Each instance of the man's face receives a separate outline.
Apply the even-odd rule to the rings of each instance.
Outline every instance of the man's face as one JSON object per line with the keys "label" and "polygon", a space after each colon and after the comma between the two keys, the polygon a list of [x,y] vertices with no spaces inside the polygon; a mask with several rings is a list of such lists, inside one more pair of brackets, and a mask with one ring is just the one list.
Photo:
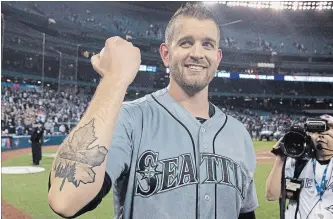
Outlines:
{"label": "man's face", "polygon": [[[328,150],[333,150],[333,127],[331,127],[328,131],[319,133],[312,133],[311,136],[314,142],[318,143],[316,144],[321,144],[323,148],[330,149]],[[332,154],[333,152],[325,150],[323,150],[323,153],[328,154]]]}
{"label": "man's face", "polygon": [[174,32],[172,40],[168,45],[162,44],[161,47],[161,55],[165,65],[170,68],[171,80],[173,80],[189,94],[194,94],[200,91],[206,87],[214,77],[222,57],[222,51],[218,48],[219,44],[219,34],[215,23],[210,20],[199,20],[194,18],[184,17],[179,17],[174,25]]}

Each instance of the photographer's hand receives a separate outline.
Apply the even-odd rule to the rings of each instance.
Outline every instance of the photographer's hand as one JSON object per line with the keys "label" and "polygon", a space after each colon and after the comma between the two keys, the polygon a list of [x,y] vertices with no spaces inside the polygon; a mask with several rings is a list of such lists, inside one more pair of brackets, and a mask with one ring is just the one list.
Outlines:
{"label": "photographer's hand", "polygon": [[283,137],[281,137],[273,147],[272,149],[272,153],[276,155],[277,157],[277,159],[282,159],[280,160],[284,161],[286,157],[283,152],[281,148],[281,147],[284,143],[283,142]]}

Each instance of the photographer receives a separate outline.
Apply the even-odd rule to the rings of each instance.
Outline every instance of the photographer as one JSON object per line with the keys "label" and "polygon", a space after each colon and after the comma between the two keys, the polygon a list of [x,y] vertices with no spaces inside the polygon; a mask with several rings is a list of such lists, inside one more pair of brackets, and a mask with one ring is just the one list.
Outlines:
{"label": "photographer", "polygon": [[[285,136],[279,140],[273,148],[272,152],[276,155],[276,159],[266,183],[266,197],[268,201],[280,200],[280,207],[285,204],[283,197],[287,197],[289,201],[285,211],[281,213],[281,217],[284,215],[286,219],[333,219],[333,177],[332,173],[333,165],[333,117],[325,115],[321,117],[322,121],[327,121],[327,125],[325,131],[321,132],[308,132],[311,143],[307,143],[312,152],[306,156],[300,157],[293,157],[286,153],[286,141]],[[286,188],[281,191],[281,187]],[[284,180],[281,179],[284,174]],[[303,162],[303,166],[299,164]]]}

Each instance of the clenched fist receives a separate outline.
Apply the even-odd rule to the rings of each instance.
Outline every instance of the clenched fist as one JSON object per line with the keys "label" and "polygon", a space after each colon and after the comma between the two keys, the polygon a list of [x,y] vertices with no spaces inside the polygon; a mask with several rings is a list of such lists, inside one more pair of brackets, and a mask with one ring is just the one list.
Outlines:
{"label": "clenched fist", "polygon": [[94,70],[104,78],[111,78],[112,81],[116,80],[117,82],[124,83],[125,86],[129,86],[133,81],[139,69],[141,62],[141,57],[140,50],[131,43],[117,36],[116,37],[112,37],[106,40],[105,46],[100,53],[95,55],[91,58],[91,62]]}

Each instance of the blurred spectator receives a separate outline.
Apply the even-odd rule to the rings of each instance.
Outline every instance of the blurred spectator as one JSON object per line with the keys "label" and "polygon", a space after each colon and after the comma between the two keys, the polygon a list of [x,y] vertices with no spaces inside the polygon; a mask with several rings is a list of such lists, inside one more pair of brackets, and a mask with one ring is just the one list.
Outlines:
{"label": "blurred spectator", "polygon": [[[3,86],[1,91],[2,93],[2,134],[23,135],[31,135],[33,130],[34,123],[44,123],[45,135],[58,135],[69,134],[70,130],[78,123],[89,103],[91,95],[74,95],[70,89],[58,93],[51,89],[46,89],[43,99],[41,92],[38,88],[30,89],[25,89],[18,87]],[[254,110],[238,108],[231,105],[224,106],[220,109],[229,115],[234,117],[243,123],[246,128],[249,132],[252,138],[258,138],[259,134],[262,130],[269,130],[274,132],[279,131],[283,131],[292,125],[302,123],[305,117],[299,116],[292,116],[275,112],[265,112],[260,114]],[[249,83],[249,80],[244,80],[244,83]]]}
{"label": "blurred spectator", "polygon": [[45,123],[45,131],[47,135],[55,135],[68,133],[70,127],[76,124],[79,120],[87,106],[88,101],[90,97],[82,95],[74,95],[66,92],[56,93],[53,89],[46,90],[44,98],[42,97],[41,92],[36,89],[32,89],[26,90],[26,89],[3,86],[2,89],[2,99],[1,103],[2,107],[2,118],[1,122],[2,126],[2,134],[8,134],[21,135],[26,134],[30,135],[32,130],[32,125],[36,122],[40,122]]}

